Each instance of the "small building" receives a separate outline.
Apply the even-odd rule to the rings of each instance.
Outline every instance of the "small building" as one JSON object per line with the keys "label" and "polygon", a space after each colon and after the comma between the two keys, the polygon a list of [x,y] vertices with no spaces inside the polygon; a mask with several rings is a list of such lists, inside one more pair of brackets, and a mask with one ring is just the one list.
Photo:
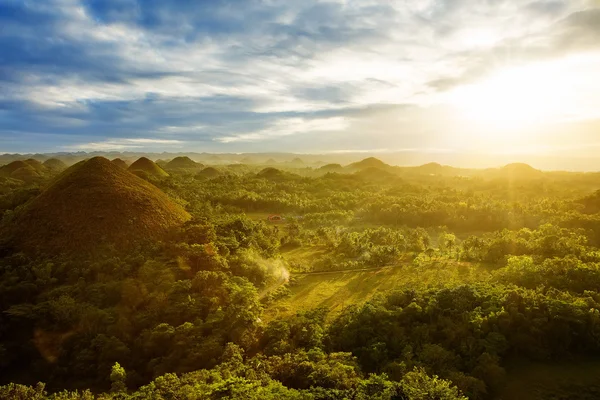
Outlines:
{"label": "small building", "polygon": [[281,215],[277,214],[272,214],[267,217],[268,221],[273,222],[280,222],[284,220],[284,219]]}

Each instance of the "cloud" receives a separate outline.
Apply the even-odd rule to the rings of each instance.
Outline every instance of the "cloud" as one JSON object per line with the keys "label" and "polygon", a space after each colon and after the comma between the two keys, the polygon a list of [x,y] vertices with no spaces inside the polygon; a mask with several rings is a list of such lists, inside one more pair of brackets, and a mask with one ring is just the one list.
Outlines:
{"label": "cloud", "polygon": [[166,147],[170,148],[174,146],[180,148],[184,143],[178,140],[167,140],[143,138],[130,139],[126,138],[119,138],[115,139],[111,139],[101,142],[95,142],[71,146],[67,146],[65,149],[69,150],[86,151],[96,151],[119,150],[127,150],[144,148],[151,147],[149,148],[158,147]]}
{"label": "cloud", "polygon": [[182,145],[195,150],[234,151],[268,148],[281,151],[319,149],[331,151],[341,148],[401,148],[438,148],[435,142],[452,142],[441,123],[429,123],[424,115],[440,115],[440,94],[477,81],[507,67],[600,50],[600,10],[587,0],[540,0],[534,1],[406,0],[402,2],[382,2],[370,0],[319,1],[257,0],[166,1],[152,0],[49,0],[42,2],[6,0],[0,6],[0,151],[67,148],[74,149],[144,149]]}

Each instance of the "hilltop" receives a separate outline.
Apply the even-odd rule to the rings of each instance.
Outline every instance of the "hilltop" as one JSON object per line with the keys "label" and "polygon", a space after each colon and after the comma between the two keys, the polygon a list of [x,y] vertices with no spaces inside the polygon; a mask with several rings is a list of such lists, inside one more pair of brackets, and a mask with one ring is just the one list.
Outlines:
{"label": "hilltop", "polygon": [[146,157],[142,157],[136,161],[129,167],[129,171],[143,178],[148,178],[146,177],[155,178],[162,178],[167,177],[170,175],[155,163]]}
{"label": "hilltop", "polygon": [[123,160],[119,158],[116,158],[111,161],[113,164],[119,167],[124,169],[128,169],[129,166],[126,161]]}
{"label": "hilltop", "polygon": [[360,170],[372,168],[376,168],[385,169],[389,168],[391,166],[378,159],[373,157],[371,157],[361,161],[351,164],[346,168],[353,170]]}
{"label": "hilltop", "polygon": [[14,161],[4,166],[0,167],[0,176],[7,178],[17,179],[22,181],[29,182],[42,178],[44,174],[48,172],[48,169],[39,161],[32,159],[25,160],[20,160]]}
{"label": "hilltop", "polygon": [[90,253],[104,245],[112,245],[118,249],[130,249],[138,241],[149,239],[158,239],[171,227],[181,224],[190,218],[189,214],[156,187],[101,157],[97,157],[76,164],[65,171],[45,190],[25,206],[8,226],[2,227],[3,235],[17,248],[27,251],[56,254]]}
{"label": "hilltop", "polygon": [[67,166],[64,162],[56,158],[50,158],[43,163],[43,166],[48,169],[55,172],[59,172],[64,170],[68,167]]}
{"label": "hilltop", "polygon": [[165,168],[170,169],[195,169],[203,167],[203,165],[195,162],[188,157],[176,157],[165,165]]}
{"label": "hilltop", "polygon": [[221,175],[220,171],[213,167],[208,167],[197,173],[196,177],[207,178],[213,178]]}
{"label": "hilltop", "polygon": [[325,172],[339,172],[343,170],[343,167],[339,164],[334,164],[328,164],[318,168],[318,171]]}
{"label": "hilltop", "polygon": [[499,171],[502,176],[512,179],[528,179],[541,177],[543,174],[543,172],[527,164],[523,163],[513,163],[502,167]]}

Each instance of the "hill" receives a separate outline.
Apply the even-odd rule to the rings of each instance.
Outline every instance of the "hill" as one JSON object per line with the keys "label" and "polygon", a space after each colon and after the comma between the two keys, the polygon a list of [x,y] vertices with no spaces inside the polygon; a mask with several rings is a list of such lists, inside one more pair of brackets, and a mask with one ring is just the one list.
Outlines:
{"label": "hill", "polygon": [[256,176],[267,179],[280,179],[285,177],[286,173],[276,168],[271,167],[267,167],[259,172]]}
{"label": "hill", "polygon": [[111,161],[113,164],[119,167],[124,169],[128,169],[129,166],[126,161],[123,160],[119,158],[116,158]]}
{"label": "hill", "polygon": [[64,170],[68,167],[67,166],[64,162],[60,160],[55,158],[51,158],[51,159],[46,160],[43,164],[44,167],[54,172],[59,172]]}
{"label": "hill", "polygon": [[202,170],[203,171],[198,172],[196,176],[200,178],[214,178],[221,175],[220,171],[213,167],[208,167]]}
{"label": "hill", "polygon": [[343,167],[339,164],[328,164],[319,168],[318,171],[323,172],[339,172],[343,170]]}
{"label": "hill", "polygon": [[141,177],[146,178],[148,177],[153,178],[162,178],[170,176],[164,170],[155,163],[146,157],[142,157],[136,161],[129,167],[129,171]]}
{"label": "hill", "polygon": [[72,166],[64,172],[45,190],[25,206],[8,226],[4,226],[2,230],[3,235],[14,247],[28,252],[54,254],[74,254],[91,253],[103,246],[110,245],[123,250],[131,248],[137,242],[148,239],[159,239],[171,227],[181,224],[190,218],[189,214],[156,187],[101,157],[96,157]]}
{"label": "hill", "polygon": [[176,157],[165,165],[165,168],[170,169],[197,169],[203,167],[203,165],[195,162],[188,157]]}
{"label": "hill", "polygon": [[347,168],[355,171],[360,170],[371,168],[375,168],[386,169],[390,167],[389,165],[378,159],[373,157],[371,157],[352,164],[350,164]]}
{"label": "hill", "polygon": [[383,182],[393,180],[399,177],[398,176],[384,169],[373,167],[369,167],[371,168],[366,168],[358,171],[353,175],[355,175],[364,180],[370,181]]}
{"label": "hill", "polygon": [[48,172],[48,169],[39,161],[32,159],[20,160],[14,161],[4,166],[0,167],[0,177],[16,179],[26,182],[30,182],[42,178],[44,174]]}
{"label": "hill", "polygon": [[519,179],[523,179],[538,178],[542,176],[543,172],[527,164],[523,163],[513,163],[505,166],[500,169],[500,173],[504,176],[510,178]]}

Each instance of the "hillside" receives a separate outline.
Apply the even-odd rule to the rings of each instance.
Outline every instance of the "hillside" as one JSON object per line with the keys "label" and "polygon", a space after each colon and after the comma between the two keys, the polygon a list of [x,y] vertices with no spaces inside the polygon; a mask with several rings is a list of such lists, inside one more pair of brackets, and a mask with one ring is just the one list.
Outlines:
{"label": "hillside", "polygon": [[55,172],[59,172],[64,170],[68,167],[67,166],[64,162],[56,158],[53,158],[46,160],[43,164],[44,167],[50,170]]}
{"label": "hillside", "polygon": [[514,179],[523,179],[538,178],[542,176],[543,172],[527,164],[523,163],[513,163],[505,166],[500,169],[500,172],[503,176]]}
{"label": "hillside", "polygon": [[111,161],[113,164],[119,167],[124,169],[128,169],[129,165],[123,160],[119,158],[116,158]]}
{"label": "hillside", "polygon": [[128,170],[133,173],[139,176],[144,178],[148,177],[153,178],[162,178],[167,177],[170,175],[155,163],[146,157],[142,157],[136,161],[130,166]]}
{"label": "hillside", "polygon": [[38,161],[33,159],[26,160],[17,160],[1,167],[0,168],[0,177],[16,179],[26,182],[31,182],[42,178],[44,174],[48,172],[48,168]]}
{"label": "hillside", "polygon": [[165,168],[170,169],[195,169],[203,167],[203,165],[195,162],[188,157],[176,157],[165,165]]}
{"label": "hillside", "polygon": [[202,178],[213,178],[221,175],[220,171],[213,167],[208,167],[202,170],[203,171],[198,172],[196,176]]}
{"label": "hillside", "polygon": [[347,168],[352,170],[357,171],[370,168],[375,168],[386,169],[390,167],[389,165],[378,159],[373,157],[371,157],[349,165],[348,164]]}
{"label": "hillside", "polygon": [[343,170],[343,167],[339,164],[328,164],[318,168],[318,171],[323,172],[339,172]]}
{"label": "hillside", "polygon": [[15,247],[28,251],[57,254],[88,253],[101,246],[110,244],[121,249],[129,248],[135,243],[144,239],[158,239],[170,228],[191,218],[183,209],[157,188],[132,174],[118,167],[105,158],[97,157],[79,163],[65,171],[44,191],[24,208],[10,225],[3,227],[3,233],[7,235]]}

